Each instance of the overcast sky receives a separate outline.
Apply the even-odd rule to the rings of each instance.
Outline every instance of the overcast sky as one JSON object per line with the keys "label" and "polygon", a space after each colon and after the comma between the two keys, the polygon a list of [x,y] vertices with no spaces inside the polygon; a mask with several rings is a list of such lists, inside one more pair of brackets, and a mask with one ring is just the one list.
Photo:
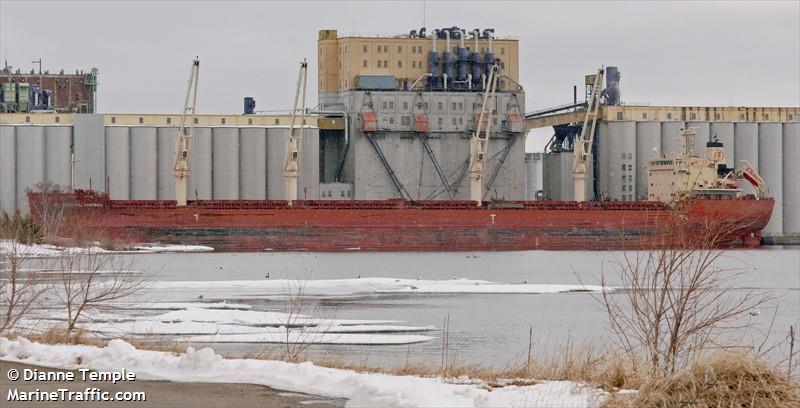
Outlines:
{"label": "overcast sky", "polygon": [[[0,56],[14,67],[29,70],[35,65],[30,62],[42,57],[44,68],[51,71],[99,68],[98,108],[102,112],[180,112],[192,55],[202,58],[198,113],[241,113],[243,96],[255,96],[258,109],[288,109],[291,105],[298,64],[303,57],[309,58],[309,106],[316,105],[316,42],[319,29],[337,29],[340,34],[403,33],[426,24],[429,29],[449,26],[495,28],[498,36],[516,36],[520,41],[521,81],[526,91],[526,111],[571,102],[573,84],[580,84],[583,76],[601,65],[617,65],[622,73],[621,88],[623,102],[668,105],[800,106],[800,1],[768,2],[634,2],[354,1],[349,2],[279,1],[220,2],[212,1],[59,1],[45,2],[0,0]],[[542,143],[529,139],[529,151]]]}

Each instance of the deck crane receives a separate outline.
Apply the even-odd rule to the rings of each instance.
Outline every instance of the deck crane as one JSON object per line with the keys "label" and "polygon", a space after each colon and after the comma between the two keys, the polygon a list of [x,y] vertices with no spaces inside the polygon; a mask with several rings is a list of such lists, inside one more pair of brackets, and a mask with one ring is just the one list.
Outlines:
{"label": "deck crane", "polygon": [[[486,104],[494,98],[498,79],[498,72],[499,68],[496,62],[490,69],[487,80],[480,113],[476,119],[475,131],[472,138],[471,142],[469,171],[470,175],[471,200],[476,201],[478,206],[482,206],[483,194],[483,177],[484,169],[489,151],[489,139],[491,130],[493,105]],[[496,103],[495,99],[492,102]]]}
{"label": "deck crane", "polygon": [[[176,196],[177,206],[187,206],[187,188],[189,172],[189,164],[191,144],[193,138],[195,121],[198,82],[199,74],[199,58],[195,57],[192,62],[189,81],[180,123],[177,132],[174,165],[175,190]],[[186,128],[186,123],[187,115],[190,115],[189,119],[189,130],[187,135]]]}
{"label": "deck crane", "polygon": [[605,73],[604,67],[600,67],[594,77],[594,82],[587,101],[586,113],[584,119],[583,124],[579,138],[575,140],[573,149],[574,153],[573,171],[574,201],[587,201],[586,194],[587,172],[588,162],[593,153],[592,148],[595,130],[599,109],[601,102],[603,77]]}
{"label": "deck crane", "polygon": [[[305,58],[300,64],[297,82],[293,108],[291,112],[291,122],[287,144],[284,169],[285,189],[286,199],[290,205],[297,199],[298,189],[299,158],[305,121],[305,103],[307,80],[307,61]],[[298,115],[299,117],[299,130],[298,127]]]}

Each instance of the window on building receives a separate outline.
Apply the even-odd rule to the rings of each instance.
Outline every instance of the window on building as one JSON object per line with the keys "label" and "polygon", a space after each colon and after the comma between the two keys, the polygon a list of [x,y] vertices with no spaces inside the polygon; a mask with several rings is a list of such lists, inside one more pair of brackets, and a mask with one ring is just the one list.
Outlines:
{"label": "window on building", "polygon": [[404,126],[410,126],[411,121],[410,120],[410,116],[402,116],[401,119],[401,125]]}
{"label": "window on building", "polygon": [[393,109],[392,110],[394,109],[394,105],[393,101],[389,101],[388,103],[389,105],[389,109]]}
{"label": "window on building", "polygon": [[416,61],[412,61],[412,68],[416,68]]}
{"label": "window on building", "polygon": [[365,45],[363,47],[363,52],[366,53],[368,52],[368,47],[369,46]]}
{"label": "window on building", "polygon": [[721,117],[720,113],[715,113],[715,120],[720,120],[721,118]]}
{"label": "window on building", "polygon": [[143,117],[139,117],[138,120],[139,124],[143,124]]}
{"label": "window on building", "polygon": [[279,125],[279,120],[280,119],[276,118],[274,120],[274,125]]}
{"label": "window on building", "polygon": [[442,102],[438,102],[438,110],[439,112],[443,111],[443,104]]}
{"label": "window on building", "polygon": [[[111,122],[112,124],[116,123],[116,117],[111,117]],[[30,117],[26,117],[26,122],[30,122]]]}
{"label": "window on building", "polygon": [[171,122],[172,122],[170,117],[169,117],[167,118],[166,119],[166,124],[171,124]]}
{"label": "window on building", "polygon": [[226,124],[226,120],[225,118],[221,118],[221,124],[224,124],[222,125]]}
{"label": "window on building", "polygon": [[363,60],[363,66],[365,69],[368,65],[368,61],[367,60]]}
{"label": "window on building", "polygon": [[388,104],[385,100],[383,103],[382,101],[382,108],[383,110],[387,110],[388,108]]}
{"label": "window on building", "polygon": [[[624,173],[625,169],[625,164],[622,164],[621,167],[621,168]],[[624,175],[622,176],[623,178],[624,181]],[[623,155],[624,157],[624,154]]]}
{"label": "window on building", "polygon": [[461,117],[458,119],[459,125],[463,125],[463,117]]}
{"label": "window on building", "polygon": [[671,121],[672,117],[672,113],[667,113],[667,119],[670,119]]}
{"label": "window on building", "polygon": [[645,112],[646,113],[642,113],[642,119],[647,119],[647,113]]}
{"label": "window on building", "polygon": [[697,115],[695,114],[697,113],[692,112],[690,115],[690,119],[692,120],[696,120]]}
{"label": "window on building", "polygon": [[383,51],[384,53],[388,53],[388,46],[384,45],[383,47]]}
{"label": "window on building", "polygon": [[463,102],[459,102],[458,105],[458,110],[461,111],[463,110]]}
{"label": "window on building", "polygon": [[452,110],[455,111],[457,107],[457,106],[456,102],[452,102]]}
{"label": "window on building", "polygon": [[769,114],[767,113],[763,113],[762,116],[763,120],[769,120]]}
{"label": "window on building", "polygon": [[398,46],[397,48],[397,52],[400,53],[402,53],[402,46]]}
{"label": "window on building", "polygon": [[397,63],[398,68],[402,68],[402,61],[398,60]]}
{"label": "window on building", "polygon": [[388,68],[388,61],[386,60],[384,60],[383,63],[384,68]]}
{"label": "window on building", "polygon": [[248,125],[252,125],[253,124],[252,119],[253,118],[248,118]]}
{"label": "window on building", "polygon": [[409,102],[405,101],[403,103],[403,108],[404,110],[408,110],[408,103]]}
{"label": "window on building", "polygon": [[457,120],[454,116],[451,120],[453,126],[455,126],[457,124]]}
{"label": "window on building", "polygon": [[740,120],[744,120],[745,119],[745,115],[744,114],[740,114],[739,117]]}
{"label": "window on building", "polygon": [[438,119],[438,124],[441,125],[443,124],[443,119],[444,118],[440,117]]}
{"label": "window on building", "polygon": [[379,44],[376,48],[377,48],[376,51],[377,53],[381,53],[382,52],[382,48]]}
{"label": "window on building", "polygon": [[501,55],[505,55],[505,48],[503,47],[501,47]]}
{"label": "window on building", "polygon": [[55,116],[54,121],[55,119],[55,123],[60,123],[60,118],[59,116]]}
{"label": "window on building", "polygon": [[617,120],[622,120],[623,118],[623,112],[617,112]]}
{"label": "window on building", "polygon": [[390,124],[394,124],[395,120],[394,122],[394,117],[389,117],[389,122]]}

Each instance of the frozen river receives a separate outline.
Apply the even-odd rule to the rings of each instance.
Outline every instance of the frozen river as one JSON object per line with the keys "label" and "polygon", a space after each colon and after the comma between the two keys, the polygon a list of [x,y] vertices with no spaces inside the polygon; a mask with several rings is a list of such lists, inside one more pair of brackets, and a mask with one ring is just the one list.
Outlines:
{"label": "frozen river", "polygon": [[[615,263],[624,255],[619,252],[530,251],[526,252],[484,253],[214,253],[137,255],[137,267],[159,282],[174,282],[147,293],[148,302],[188,302],[221,300],[249,305],[252,310],[283,311],[286,302],[268,291],[261,292],[256,281],[283,279],[304,280],[364,279],[374,277],[444,282],[456,278],[479,280],[510,284],[599,285],[601,273],[605,272],[614,286]],[[462,361],[500,366],[521,361],[527,352],[529,327],[533,330],[534,349],[538,355],[553,354],[555,349],[567,342],[600,344],[612,340],[608,330],[605,312],[592,294],[581,292],[535,294],[437,293],[360,293],[322,290],[311,300],[322,317],[340,319],[392,320],[401,325],[442,327],[444,318],[450,318],[449,350]],[[735,250],[726,252],[718,263],[719,267],[747,271],[734,282],[738,291],[756,290],[770,292],[777,299],[751,315],[753,326],[766,332],[775,315],[772,338],[784,337],[790,325],[800,324],[800,249],[765,248],[758,250]],[[407,345],[339,345],[315,346],[309,350],[314,353],[332,353],[359,363],[390,364],[408,359],[438,362],[442,351],[441,330],[421,333],[434,338],[429,341]],[[249,343],[210,344],[220,352],[242,355],[276,347]],[[742,335],[760,341],[756,330]],[[229,281],[253,281],[253,286],[244,282],[231,286]]]}

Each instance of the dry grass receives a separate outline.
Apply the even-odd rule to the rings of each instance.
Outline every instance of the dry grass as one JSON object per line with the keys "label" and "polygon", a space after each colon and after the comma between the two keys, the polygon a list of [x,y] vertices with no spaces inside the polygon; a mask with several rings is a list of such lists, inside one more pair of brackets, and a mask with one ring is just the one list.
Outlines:
{"label": "dry grass", "polygon": [[608,401],[603,408],[665,408],[682,407],[689,408],[744,407],[796,408],[800,407],[800,386],[760,361],[738,354],[722,354],[694,363],[690,369],[662,379],[654,379],[643,384],[638,394],[627,397],[616,397]]}
{"label": "dry grass", "polygon": [[54,326],[40,333],[36,333],[27,335],[28,340],[44,344],[60,344],[83,345],[89,345],[99,347],[103,347],[105,344],[103,340],[90,332],[80,329],[69,331],[62,327]]}

